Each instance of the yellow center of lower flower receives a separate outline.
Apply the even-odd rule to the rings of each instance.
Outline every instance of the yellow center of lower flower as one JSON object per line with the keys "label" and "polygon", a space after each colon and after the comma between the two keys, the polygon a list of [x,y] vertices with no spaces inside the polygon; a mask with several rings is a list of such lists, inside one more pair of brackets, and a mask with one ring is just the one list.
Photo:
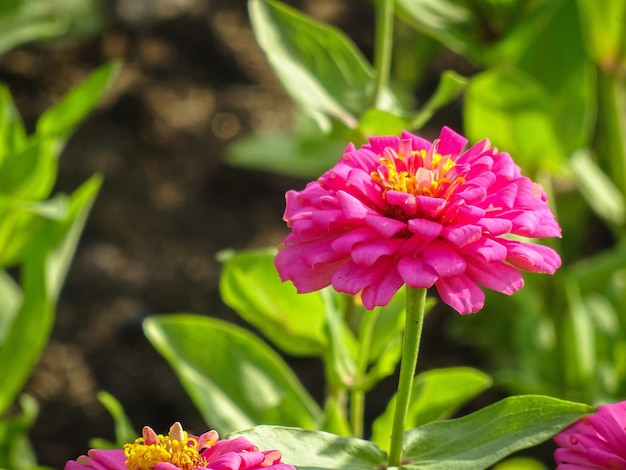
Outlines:
{"label": "yellow center of lower flower", "polygon": [[389,190],[407,193],[417,196],[445,197],[448,188],[454,183],[463,182],[463,177],[457,177],[452,183],[447,176],[448,172],[456,165],[450,155],[432,154],[425,150],[411,151],[411,155],[407,157],[404,153],[397,153],[388,147],[379,161],[381,165],[370,174],[373,180],[383,186],[384,194]]}
{"label": "yellow center of lower flower", "polygon": [[199,453],[197,440],[183,431],[180,423],[176,423],[170,429],[169,436],[158,435],[149,427],[144,428],[143,437],[137,438],[133,444],[124,444],[124,452],[127,459],[125,463],[128,470],[153,470],[159,462],[171,463],[181,470],[192,470],[206,466],[207,462]]}

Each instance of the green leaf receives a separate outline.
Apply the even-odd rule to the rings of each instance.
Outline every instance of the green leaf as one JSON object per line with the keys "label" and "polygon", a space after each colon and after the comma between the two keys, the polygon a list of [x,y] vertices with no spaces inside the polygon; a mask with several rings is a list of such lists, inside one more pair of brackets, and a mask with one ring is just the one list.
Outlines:
{"label": "green leaf", "polygon": [[[447,418],[455,412],[464,404],[491,386],[491,379],[485,374],[478,370],[467,367],[433,369],[417,375],[413,384],[411,401],[407,417],[406,428],[413,428],[435,420]],[[389,402],[385,412],[374,421],[372,439],[383,449],[389,448],[396,399],[395,394]]]}
{"label": "green leaf", "polygon": [[282,454],[282,462],[293,465],[300,470],[379,470],[386,467],[386,454],[377,447],[374,443],[356,438],[339,436],[324,432],[272,426],[259,426],[252,429],[232,434],[229,438],[243,436],[247,438],[262,450],[278,449]]}
{"label": "green leaf", "polygon": [[419,29],[433,36],[448,48],[460,54],[474,59],[478,59],[477,51],[481,49],[481,44],[476,38],[479,26],[470,9],[466,6],[452,0],[396,0],[395,2],[403,16]]}
{"label": "green leaf", "polygon": [[444,71],[441,76],[440,81],[434,93],[422,108],[413,116],[409,125],[410,129],[421,129],[432,116],[440,109],[448,104],[459,96],[463,91],[468,83],[468,79],[457,74],[453,71]]}
{"label": "green leaf", "polygon": [[[24,265],[22,271],[23,301],[18,312],[6,334],[5,340],[0,350],[0,375],[3,379],[0,389],[0,416],[4,413],[11,404],[23,386],[44,347],[54,320],[54,311],[46,289],[45,270],[45,256],[38,257],[32,256]],[[28,341],[23,340],[28,337]]]}
{"label": "green leaf", "polygon": [[121,67],[120,62],[114,61],[101,67],[94,72],[83,82],[71,90],[56,104],[45,112],[38,120],[36,133],[38,138],[58,138],[64,141],[78,124],[94,109],[117,75]]}
{"label": "green leaf", "polygon": [[11,324],[18,311],[23,299],[21,290],[11,276],[6,271],[0,271],[0,348],[1,348]]}
{"label": "green leaf", "polygon": [[222,434],[263,423],[316,428],[321,416],[321,411],[280,356],[253,334],[235,325],[211,318],[193,315],[176,314],[150,317],[144,321],[144,332],[157,351],[168,361],[208,425],[217,428]]}
{"label": "green leaf", "polygon": [[518,71],[492,70],[472,77],[466,90],[465,101],[464,124],[468,138],[472,142],[480,141],[488,137],[493,145],[510,154],[518,164],[531,173],[539,169],[557,170],[563,158],[563,153],[553,127],[549,99],[544,89],[529,76]]}
{"label": "green leaf", "polygon": [[401,467],[407,469],[452,470],[480,470],[485,469],[512,453],[538,444],[548,439],[575,421],[596,410],[591,406],[538,395],[525,395],[506,398],[496,403],[464,417],[452,420],[433,422],[406,432],[403,457],[409,462]]}
{"label": "green leaf", "polygon": [[12,16],[0,21],[0,26],[2,29],[0,36],[0,55],[22,44],[38,40],[53,38],[62,34],[67,30],[67,23],[60,18],[48,17],[39,17],[37,18]]}
{"label": "green leaf", "polygon": [[304,136],[291,133],[283,134],[257,135],[240,139],[229,145],[226,160],[230,165],[257,170],[262,170],[279,174],[304,178],[308,179],[317,177],[337,163],[346,147],[346,141],[333,140],[321,134],[313,136]]}
{"label": "green leaf", "polygon": [[35,399],[28,395],[21,395],[19,401],[21,412],[8,418],[0,418],[0,468],[4,468],[14,470],[36,470],[40,468],[36,464],[36,457],[28,436],[28,432],[32,427],[40,410]]}
{"label": "green leaf", "polygon": [[107,410],[113,419],[115,431],[115,439],[116,441],[111,448],[122,448],[125,443],[133,443],[137,436],[130,420],[126,414],[122,405],[114,396],[104,391],[99,391],[97,397],[100,402]]}
{"label": "green leaf", "polygon": [[626,19],[626,3],[609,0],[577,0],[580,12],[580,20],[583,26],[589,52],[596,64],[610,69],[626,59],[624,48],[625,33],[624,26]]}
{"label": "green leaf", "polygon": [[409,122],[408,117],[378,109],[373,108],[367,110],[361,117],[359,121],[357,129],[364,137],[386,135],[398,135],[404,130],[408,128]]}
{"label": "green leaf", "polygon": [[272,68],[294,101],[306,112],[315,112],[333,116],[351,128],[355,127],[357,122],[354,116],[362,113],[368,104],[373,85],[373,70],[359,50],[345,34],[335,28],[315,21],[301,13],[276,1],[266,0],[250,0],[248,5],[252,24],[258,43],[265,53]]}
{"label": "green leaf", "polygon": [[85,221],[101,180],[95,177],[86,182],[70,196],[67,217],[60,221],[48,220],[42,231],[39,243],[30,250],[21,270],[22,302],[17,313],[14,317],[0,350],[0,375],[3,379],[0,389],[0,414],[2,414],[13,401],[27,379],[47,340],[54,320],[54,305],[56,301]]}
{"label": "green leaf", "polygon": [[37,200],[43,199],[49,196],[56,180],[58,163],[59,149],[51,139],[31,139],[22,149],[5,157],[0,168],[0,181],[2,193],[18,199]]}
{"label": "green leaf", "polygon": [[20,116],[13,102],[9,89],[4,85],[0,85],[0,165],[7,156],[21,152],[26,142],[26,133]]}
{"label": "green leaf", "polygon": [[328,343],[324,334],[325,315],[324,303],[319,293],[299,294],[291,282],[282,283],[274,265],[276,250],[251,250],[237,253],[225,260],[220,280],[220,291],[223,301],[237,312],[239,316],[256,327],[272,342],[286,353],[298,356],[322,356]]}
{"label": "green leaf", "polygon": [[330,384],[334,384],[342,388],[355,386],[357,345],[356,340],[345,320],[345,302],[353,302],[353,297],[338,293],[329,287],[320,291],[324,300],[326,319],[326,334],[329,344],[324,360],[327,378]]}
{"label": "green leaf", "polygon": [[[548,16],[549,22],[538,34],[535,30],[529,38],[523,42],[524,50],[518,52],[514,57],[519,57],[518,67],[539,81],[546,90],[549,98],[548,104],[551,113],[555,131],[565,155],[569,155],[577,149],[590,146],[597,112],[597,90],[595,65],[588,58],[582,33],[578,10],[574,1],[546,2],[555,4],[555,11]],[[542,53],[536,54],[539,49]]]}
{"label": "green leaf", "polygon": [[623,224],[626,214],[626,207],[624,196],[617,188],[612,181],[592,159],[588,151],[581,149],[573,154],[570,158],[569,165],[579,189],[585,200],[596,214],[609,223],[618,226]]}

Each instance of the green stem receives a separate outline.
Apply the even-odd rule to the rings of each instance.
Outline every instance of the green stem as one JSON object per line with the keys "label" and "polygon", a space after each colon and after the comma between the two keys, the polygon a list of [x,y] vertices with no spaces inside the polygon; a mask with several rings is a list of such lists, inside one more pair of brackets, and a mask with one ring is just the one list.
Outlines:
{"label": "green stem", "polygon": [[406,318],[400,371],[395,411],[392,429],[391,443],[389,455],[389,466],[399,467],[402,462],[402,445],[406,419],[408,411],[418,355],[425,310],[426,289],[414,289],[407,286],[406,309]]}
{"label": "green stem", "polygon": [[352,433],[354,437],[362,438],[363,434],[364,426],[363,427],[364,417],[365,393],[361,386],[367,372],[367,368],[369,361],[369,352],[371,345],[375,321],[379,314],[378,309],[370,310],[366,310],[363,317],[361,329],[359,362],[358,361],[355,377],[355,385],[356,389],[351,391],[350,400],[350,420],[352,428]]}
{"label": "green stem", "polygon": [[601,156],[603,152],[607,156],[611,175],[615,183],[622,193],[626,196],[626,144],[625,140],[626,124],[623,117],[626,110],[626,98],[624,94],[624,81],[622,76],[615,71],[606,71],[599,68],[598,79],[600,107],[599,126],[600,139],[596,142],[596,149]]}
{"label": "green stem", "polygon": [[394,4],[393,0],[377,0],[376,5],[376,35],[374,55],[374,67],[376,71],[376,77],[375,88],[373,97],[374,106],[379,107],[382,105],[384,93],[387,87],[389,79],[392,53]]}

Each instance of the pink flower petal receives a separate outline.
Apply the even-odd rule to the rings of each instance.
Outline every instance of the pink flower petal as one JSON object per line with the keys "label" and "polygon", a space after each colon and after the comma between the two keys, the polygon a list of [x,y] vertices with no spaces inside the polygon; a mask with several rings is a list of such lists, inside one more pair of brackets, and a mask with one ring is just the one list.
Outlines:
{"label": "pink flower petal", "polygon": [[463,275],[449,277],[443,277],[438,280],[435,285],[443,302],[444,302],[460,313],[465,314],[478,312],[484,305],[485,296],[481,289],[473,282],[468,277]]}

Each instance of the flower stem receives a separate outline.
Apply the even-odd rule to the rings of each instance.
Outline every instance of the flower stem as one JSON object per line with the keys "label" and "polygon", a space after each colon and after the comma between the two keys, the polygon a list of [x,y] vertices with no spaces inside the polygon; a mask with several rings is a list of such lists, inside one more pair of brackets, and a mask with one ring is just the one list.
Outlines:
{"label": "flower stem", "polygon": [[360,438],[363,436],[364,408],[365,402],[365,392],[362,387],[362,383],[365,378],[369,361],[369,351],[371,346],[373,331],[379,312],[377,308],[373,310],[365,310],[360,331],[360,350],[355,379],[356,388],[351,391],[350,400],[350,420],[352,428],[352,436]]}
{"label": "flower stem", "polygon": [[396,401],[396,405],[393,423],[389,456],[389,466],[401,466],[403,437],[406,419],[410,401],[420,342],[425,309],[426,289],[415,289],[406,287],[406,318],[400,371]]}
{"label": "flower stem", "polygon": [[392,53],[394,5],[393,0],[377,0],[376,5],[376,34],[374,56],[374,67],[376,71],[376,78],[373,103],[377,107],[381,107],[384,93],[387,87],[389,79]]}

